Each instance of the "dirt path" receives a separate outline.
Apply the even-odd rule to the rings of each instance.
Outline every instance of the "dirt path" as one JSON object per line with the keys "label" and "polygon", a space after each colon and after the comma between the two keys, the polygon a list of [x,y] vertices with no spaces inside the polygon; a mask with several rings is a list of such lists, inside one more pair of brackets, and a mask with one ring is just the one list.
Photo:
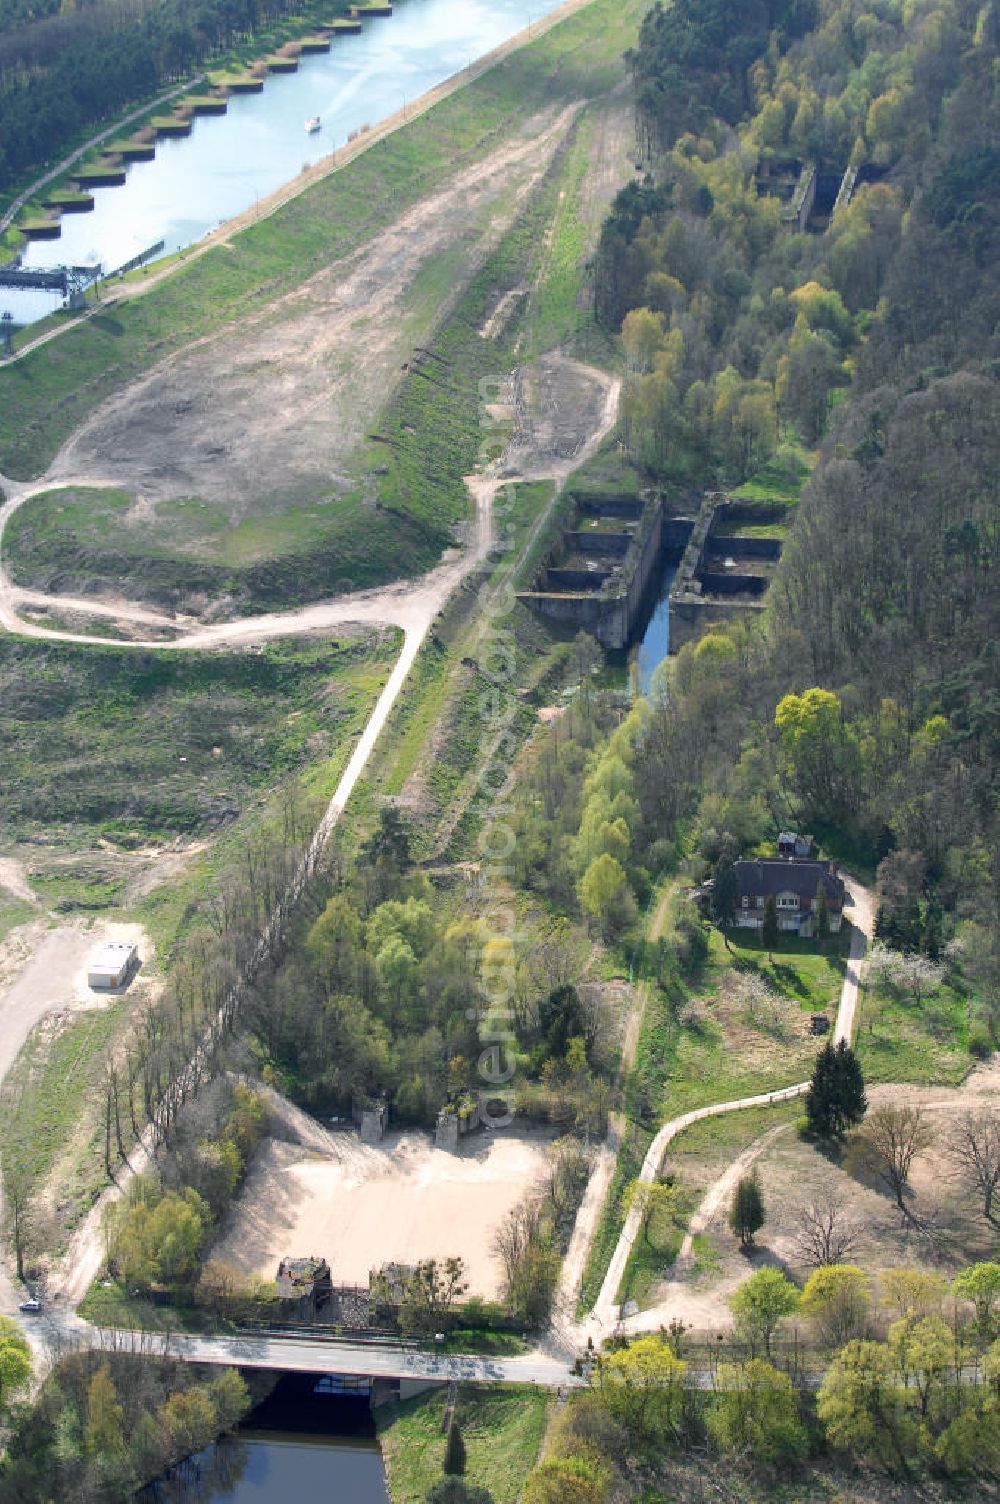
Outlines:
{"label": "dirt path", "polygon": [[38,901],[34,892],[28,883],[23,863],[14,858],[0,857],[0,887],[4,888],[15,897],[33,904]]}

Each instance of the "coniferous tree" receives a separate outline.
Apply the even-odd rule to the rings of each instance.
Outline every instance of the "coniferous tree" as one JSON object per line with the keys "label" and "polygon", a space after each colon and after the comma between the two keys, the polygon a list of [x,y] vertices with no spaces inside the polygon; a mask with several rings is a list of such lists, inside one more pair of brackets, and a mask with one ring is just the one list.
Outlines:
{"label": "coniferous tree", "polygon": [[809,1090],[806,1096],[806,1113],[811,1131],[823,1138],[842,1138],[848,1129],[861,1121],[867,1108],[863,1076],[856,1054],[846,1041],[842,1040],[835,1046],[828,1042],[817,1057]]}
{"label": "coniferous tree", "polygon": [[713,874],[712,909],[717,924],[722,931],[727,948],[729,948],[728,932],[733,922],[734,910],[739,894],[739,886],[735,866],[728,853],[724,853],[716,863]]}
{"label": "coniferous tree", "polygon": [[778,942],[779,932],[777,910],[774,896],[768,896],[766,900],[761,931],[762,942],[768,952],[769,961],[772,958],[772,953]]}
{"label": "coniferous tree", "polygon": [[830,927],[829,912],[825,884],[821,881],[818,886],[816,917],[816,930],[817,938],[821,947],[825,947],[830,934]]}
{"label": "coniferous tree", "polygon": [[757,1176],[754,1172],[740,1178],[735,1189],[730,1211],[730,1227],[733,1234],[739,1238],[741,1247],[746,1248],[752,1244],[755,1233],[762,1227],[765,1219],[764,1203],[759,1181]]}

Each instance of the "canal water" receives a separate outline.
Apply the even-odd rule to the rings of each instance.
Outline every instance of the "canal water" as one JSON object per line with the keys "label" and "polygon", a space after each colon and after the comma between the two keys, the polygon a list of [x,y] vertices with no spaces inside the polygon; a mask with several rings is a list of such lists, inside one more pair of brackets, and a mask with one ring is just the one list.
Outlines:
{"label": "canal water", "polygon": [[[125,185],[94,190],[95,208],[91,213],[63,216],[60,239],[26,244],[23,265],[33,267],[99,263],[110,272],[162,239],[167,252],[179,250],[295,177],[303,168],[345,144],[348,134],[367,124],[372,126],[470,64],[554,8],[559,0],[402,0],[392,17],[366,19],[361,34],[334,37],[329,53],[302,57],[297,73],[269,75],[261,94],[231,95],[225,116],[195,117],[190,137],[158,142],[153,162],[130,164]],[[59,295],[0,289],[0,302],[20,324],[40,318],[59,305]],[[319,115],[321,131],[307,135],[305,121]]]}
{"label": "canal water", "polygon": [[671,585],[676,572],[676,564],[664,565],[658,592],[654,598],[646,625],[638,644],[635,657],[635,681],[639,692],[645,695],[649,693],[655,671],[669,653],[669,615],[668,598]]}
{"label": "canal water", "polygon": [[314,1392],[318,1376],[285,1374],[270,1397],[254,1409],[240,1430],[191,1458],[137,1496],[136,1504],[264,1504],[389,1504],[385,1472],[367,1400]]}

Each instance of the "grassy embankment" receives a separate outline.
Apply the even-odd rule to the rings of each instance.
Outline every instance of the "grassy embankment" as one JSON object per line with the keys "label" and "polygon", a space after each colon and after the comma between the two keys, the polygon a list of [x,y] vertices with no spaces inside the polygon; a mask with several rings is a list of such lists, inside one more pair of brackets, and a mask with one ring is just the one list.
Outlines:
{"label": "grassy embankment", "polygon": [[[4,706],[2,747],[8,772],[0,797],[5,832],[32,843],[28,877],[36,890],[53,909],[141,919],[154,938],[160,961],[236,864],[248,841],[279,825],[287,794],[318,804],[330,795],[398,651],[397,632],[322,642],[275,642],[258,654],[153,653],[0,639],[0,701]],[[141,996],[136,990],[107,1007],[47,1020],[32,1034],[4,1084],[0,1105],[0,1144],[38,1185],[48,1182],[63,1234],[85,1208],[104,1180],[101,1129],[94,1116],[107,1052]],[[134,883],[142,889],[172,847],[197,842],[205,848],[180,871],[124,910]]]}
{"label": "grassy embankment", "polygon": [[[728,950],[719,932],[712,931],[707,959],[694,975],[685,976],[674,961],[669,926],[659,956],[643,958],[649,977],[649,996],[638,1044],[636,1066],[627,1086],[627,1110],[630,1121],[585,1269],[580,1302],[581,1311],[589,1310],[597,1297],[624,1220],[624,1195],[638,1173],[657,1125],[691,1109],[780,1088],[808,1078],[817,1046],[807,1027],[809,1012],[824,1011],[834,1016],[842,982],[847,944],[846,935],[824,955],[814,943],[784,936],[772,959],[755,938],[734,933]],[[682,1197],[675,1217],[654,1230],[654,1243],[663,1243],[663,1251],[639,1249],[622,1284],[638,1281],[641,1294],[647,1281],[646,1265],[669,1263],[676,1254],[691,1205]],[[770,984],[777,1001],[774,1008],[755,1018],[750,1015],[739,987],[740,973],[756,972]]]}
{"label": "grassy embankment", "polygon": [[[495,1504],[516,1504],[526,1478],[537,1462],[551,1397],[530,1386],[460,1387],[454,1414],[467,1449],[466,1481],[488,1490]],[[429,1489],[442,1475],[445,1440],[442,1427],[446,1394],[442,1388],[402,1403],[382,1406],[374,1414],[386,1467],[392,1504],[424,1504]]]}
{"label": "grassy embankment", "polygon": [[[172,350],[243,317],[356,248],[442,181],[521,130],[526,113],[600,96],[622,76],[621,50],[630,42],[642,5],[632,0],[623,7],[597,0],[310,189],[280,211],[183,267],[141,299],[107,310],[0,373],[0,471],[22,478],[40,473],[82,418]],[[121,498],[100,496],[91,527],[87,508],[69,503],[62,532],[52,522],[36,527],[39,507],[28,508],[7,541],[15,572],[46,574],[84,559],[91,576],[111,572],[110,535],[114,533],[114,578],[148,567],[155,580],[173,574],[172,583],[217,594],[234,589],[265,604],[315,595],[343,576],[362,586],[398,575],[427,567],[451,539],[455,522],[468,513],[460,490],[410,485],[401,497],[387,478],[376,508],[358,509],[359,489],[318,497],[301,518],[276,510],[221,546],[219,518],[198,499],[182,503],[183,518],[166,511],[161,538],[152,527],[124,530],[111,526],[120,515]],[[454,280],[454,268],[434,267],[425,274],[431,281]],[[458,373],[475,384],[475,370]],[[573,237],[571,224],[556,243]],[[181,520],[185,547],[177,547]]]}

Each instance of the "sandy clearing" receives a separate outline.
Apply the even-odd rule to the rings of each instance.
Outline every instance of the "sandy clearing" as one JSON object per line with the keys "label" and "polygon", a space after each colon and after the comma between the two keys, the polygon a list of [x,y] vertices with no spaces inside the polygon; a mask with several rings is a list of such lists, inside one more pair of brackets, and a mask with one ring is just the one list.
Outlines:
{"label": "sandy clearing", "polygon": [[[140,498],[124,525],[141,526],[152,502],[191,495],[224,505],[231,520],[314,500],[345,484],[344,469],[371,421],[398,382],[401,367],[417,338],[441,318],[511,222],[568,131],[580,107],[570,106],[466,168],[410,209],[357,253],[326,267],[252,317],[193,343],[101,406],[64,445],[48,473],[53,480],[104,476],[112,459],[119,485]],[[445,300],[427,307],[417,332],[406,296],[432,260],[458,254],[462,269]]]}
{"label": "sandy clearing", "polygon": [[111,940],[130,940],[138,944],[146,966],[152,953],[151,942],[140,925],[120,922],[99,921],[86,929],[79,925],[61,925],[45,932],[18,973],[0,991],[0,1082],[4,1079],[33,1028],[49,1013],[58,1009],[76,1011],[106,1007],[114,994],[93,992],[87,984],[86,969],[89,956],[99,945]]}
{"label": "sandy clearing", "polygon": [[354,1133],[343,1134],[344,1152],[338,1159],[304,1151],[302,1146],[269,1141],[259,1155],[225,1233],[213,1252],[244,1270],[273,1277],[281,1256],[315,1254],[328,1258],[336,1282],[367,1285],[370,1270],[387,1261],[410,1263],[423,1258],[463,1257],[471,1293],[490,1299],[499,1294],[501,1267],[490,1246],[493,1235],[506,1212],[541,1179],[546,1169],[548,1139],[543,1135],[499,1134],[477,1140],[473,1149],[454,1154],[437,1149],[426,1134],[405,1132],[388,1135],[382,1147],[363,1145]]}
{"label": "sandy clearing", "polygon": [[32,903],[38,902],[36,896],[27,880],[23,863],[12,857],[0,857],[0,887],[5,888],[13,897]]}

